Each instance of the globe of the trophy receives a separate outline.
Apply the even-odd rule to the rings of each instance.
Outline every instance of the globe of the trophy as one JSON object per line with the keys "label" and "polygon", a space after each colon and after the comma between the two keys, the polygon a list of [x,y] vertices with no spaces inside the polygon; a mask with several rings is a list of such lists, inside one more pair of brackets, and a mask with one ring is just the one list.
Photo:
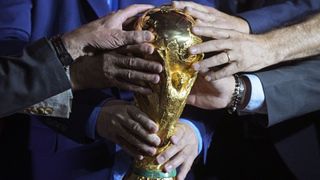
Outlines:
{"label": "globe of the trophy", "polygon": [[[155,52],[153,55],[144,57],[148,59],[159,61],[163,64],[164,69],[160,75],[160,82],[157,84],[145,84],[152,89],[153,93],[149,95],[144,95],[136,94],[135,99],[138,107],[159,125],[159,129],[158,134],[161,139],[161,146],[157,149],[157,154],[163,152],[166,148],[170,146],[170,137],[174,134],[175,126],[184,108],[188,94],[189,94],[197,75],[193,69],[192,64],[202,59],[204,55],[192,55],[188,53],[188,47],[202,42],[201,38],[192,34],[191,29],[195,22],[191,16],[170,6],[163,6],[161,7],[152,9],[143,14],[138,20],[136,24],[136,30],[149,30],[155,35],[155,39],[153,43],[155,47]],[[176,171],[167,172],[163,172],[163,165],[156,162],[156,156],[152,157],[146,157],[140,161],[135,161],[131,172],[127,175],[125,179],[134,180],[170,180],[175,179]]]}

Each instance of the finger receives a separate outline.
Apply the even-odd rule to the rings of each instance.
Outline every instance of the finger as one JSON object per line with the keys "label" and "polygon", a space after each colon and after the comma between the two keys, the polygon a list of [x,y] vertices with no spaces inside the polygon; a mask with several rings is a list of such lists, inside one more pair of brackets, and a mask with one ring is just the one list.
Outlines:
{"label": "finger", "polygon": [[233,31],[229,30],[216,28],[212,27],[202,26],[195,26],[192,28],[192,32],[197,35],[201,36],[210,37],[214,39],[227,39],[234,35],[235,33]]}
{"label": "finger", "polygon": [[[201,61],[196,64],[193,65],[193,68],[198,71],[200,71],[202,73],[207,73],[209,71],[209,67],[210,68],[224,64],[229,62],[229,58],[227,53],[225,52],[223,52],[209,58],[205,59]],[[198,64],[199,66],[199,67],[197,66]],[[231,62],[231,59],[230,60]]]}
{"label": "finger", "polygon": [[170,159],[180,151],[181,151],[186,144],[186,141],[182,141],[182,138],[185,134],[185,130],[182,128],[184,127],[179,127],[177,131],[170,139],[173,144],[167,149],[156,157],[157,161],[159,164],[163,164],[163,163],[168,161]]}
{"label": "finger", "polygon": [[119,20],[121,24],[125,22],[128,18],[132,17],[140,13],[149,9],[153,8],[155,6],[144,4],[136,4],[129,6],[122,10],[117,11],[114,17],[118,19],[118,22]]}
{"label": "finger", "polygon": [[233,45],[233,43],[232,41],[227,39],[228,40],[213,40],[205,42],[204,42],[200,44],[195,45],[189,48],[189,52],[192,54],[198,54],[212,52],[222,51],[225,50],[232,49]]}
{"label": "finger", "polygon": [[194,95],[190,94],[187,99],[187,102],[186,103],[190,105],[194,105],[196,101],[196,95]]}
{"label": "finger", "polygon": [[197,26],[210,27],[214,27],[213,22],[205,21],[198,19],[197,18],[195,25],[194,24],[195,28]]}
{"label": "finger", "polygon": [[[118,124],[117,127],[118,132],[118,136],[122,137],[124,139],[132,146],[140,152],[144,154],[152,156],[153,155],[156,153],[156,148],[145,143],[136,138],[133,134],[129,133],[129,131],[128,130],[124,128],[123,124]],[[123,119],[125,117],[119,117],[118,115],[118,119],[119,121]]]}
{"label": "finger", "polygon": [[157,74],[151,74],[143,72],[135,71],[137,70],[123,69],[119,69],[115,76],[117,77],[115,78],[120,78],[126,81],[134,82],[137,81],[141,81],[146,83],[150,83],[157,84],[160,80],[160,76]]}
{"label": "finger", "polygon": [[133,157],[137,159],[141,159],[139,160],[143,159],[143,154],[142,156],[140,152],[139,152],[126,141],[126,140],[119,136],[116,136],[116,140],[117,144],[118,144],[122,147],[124,151]]}
{"label": "finger", "polygon": [[205,79],[208,81],[212,81],[224,78],[225,77],[231,76],[232,75],[241,71],[241,70],[237,68],[237,64],[234,62],[233,62],[219,70],[215,72],[210,72],[206,75]]}
{"label": "finger", "polygon": [[186,129],[185,128],[183,125],[178,124],[176,129],[177,129],[175,133],[170,139],[170,141],[174,144],[178,144],[184,136],[185,134]]}
{"label": "finger", "polygon": [[114,35],[114,39],[120,42],[117,42],[118,47],[120,47],[126,45],[138,44],[146,42],[152,42],[150,41],[154,40],[154,35],[149,31],[121,31]]}
{"label": "finger", "polygon": [[177,180],[184,180],[186,177],[192,166],[194,159],[190,158],[185,162],[184,162],[180,168],[177,176]]}
{"label": "finger", "polygon": [[163,152],[156,157],[157,162],[158,164],[162,164],[168,161],[180,151],[183,149],[183,145],[181,144],[179,145],[172,145]]}
{"label": "finger", "polygon": [[152,92],[153,91],[149,88],[137,85],[123,80],[118,80],[115,82],[115,86],[121,89],[127,90],[138,93],[143,94],[151,94]]}
{"label": "finger", "polygon": [[189,1],[173,1],[173,7],[179,9],[184,9],[188,7],[193,7],[193,8],[203,12],[211,12],[213,8],[199,4]]}
{"label": "finger", "polygon": [[216,18],[213,14],[209,14],[205,12],[201,11],[195,9],[190,7],[186,7],[186,13],[190,14],[192,16],[197,19],[199,19],[205,21],[210,21],[212,22],[216,20]]}
{"label": "finger", "polygon": [[[159,137],[156,134],[147,132],[142,125],[142,124],[134,119],[128,118],[130,119],[121,119],[120,123],[127,129],[134,134],[139,137],[139,139],[151,145],[156,146],[160,145],[161,141]],[[141,111],[139,112],[135,111],[141,115],[139,115],[140,117],[144,116]],[[129,109],[128,107],[127,112],[130,115],[129,111],[130,107]],[[151,121],[150,119],[149,121]]]}
{"label": "finger", "polygon": [[121,67],[129,68],[130,69],[141,70],[145,72],[149,72],[158,73],[162,72],[163,68],[161,64],[157,62],[134,57],[128,57],[124,56],[123,58],[119,58],[119,60],[115,63]]}
{"label": "finger", "polygon": [[129,115],[138,122],[147,130],[151,133],[156,133],[159,129],[158,125],[153,121],[149,118],[142,112],[137,108],[129,108],[128,111]]}
{"label": "finger", "polygon": [[116,51],[123,54],[127,53],[142,54],[152,54],[154,51],[154,46],[151,44],[147,43],[143,43],[141,44],[129,45],[124,48],[122,48]]}
{"label": "finger", "polygon": [[180,166],[185,160],[189,158],[190,154],[190,150],[188,149],[183,149],[182,151],[178,152],[177,156],[176,154],[173,158],[171,158],[169,162],[168,162],[164,165],[164,169],[166,172],[170,172],[171,170],[176,168]]}

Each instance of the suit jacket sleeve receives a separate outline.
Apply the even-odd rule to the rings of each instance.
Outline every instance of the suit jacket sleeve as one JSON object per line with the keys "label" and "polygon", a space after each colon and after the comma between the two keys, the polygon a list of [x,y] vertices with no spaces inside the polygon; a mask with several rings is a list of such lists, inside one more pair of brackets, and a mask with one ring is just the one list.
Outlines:
{"label": "suit jacket sleeve", "polygon": [[69,119],[46,117],[41,118],[42,122],[53,129],[73,140],[80,143],[90,143],[94,141],[87,133],[88,123],[91,115],[96,107],[99,107],[104,100],[111,98],[120,98],[113,94],[115,94],[113,89],[109,88],[104,90],[85,90],[74,92],[74,98],[72,102],[72,111]]}
{"label": "suit jacket sleeve", "polygon": [[251,29],[251,33],[260,33],[265,32],[270,30],[284,25],[289,22],[294,20],[299,19],[319,9],[320,7],[320,0],[287,0],[285,2],[267,6],[259,9],[248,11],[238,14],[240,17],[244,18],[248,22]]}
{"label": "suit jacket sleeve", "polygon": [[[0,56],[9,56],[11,57],[0,57],[0,82],[1,86],[0,94],[1,100],[0,116],[7,115],[27,107],[33,104],[37,103],[46,98],[57,94],[70,88],[69,82],[67,81],[65,73],[60,63],[56,57],[54,52],[48,43],[42,40],[24,49],[30,42],[32,27],[32,10],[33,2],[30,0],[14,0],[10,1],[0,1]],[[32,107],[25,109],[26,113],[46,115],[53,110],[52,115],[62,116],[62,114],[56,114],[66,107],[64,106],[58,106],[67,102],[71,99],[61,99],[61,96],[65,96],[71,92],[67,92],[57,97],[52,98]],[[6,107],[6,103],[10,103],[10,107]],[[14,58],[11,56],[20,57],[21,58]],[[55,102],[62,102],[58,104]]]}
{"label": "suit jacket sleeve", "polygon": [[8,57],[0,57],[0,95],[1,99],[0,108],[0,117],[8,115],[41,101],[47,98],[65,91],[71,87],[67,76],[64,69],[50,44],[46,39],[42,39],[29,46],[23,50],[23,54],[20,58]]}
{"label": "suit jacket sleeve", "polygon": [[[71,89],[68,90],[56,95],[42,101],[29,107],[20,112],[22,113],[34,115],[38,115],[54,117],[65,118],[69,118],[70,116],[72,105],[73,94]],[[70,74],[69,69],[66,69],[66,73],[70,81]]]}
{"label": "suit jacket sleeve", "polygon": [[320,70],[320,57],[314,57],[312,58],[301,62],[286,66],[279,67],[279,68],[256,73],[256,74],[260,79],[262,83],[265,95],[268,115],[268,126],[270,126],[292,118],[300,116],[320,109]]}

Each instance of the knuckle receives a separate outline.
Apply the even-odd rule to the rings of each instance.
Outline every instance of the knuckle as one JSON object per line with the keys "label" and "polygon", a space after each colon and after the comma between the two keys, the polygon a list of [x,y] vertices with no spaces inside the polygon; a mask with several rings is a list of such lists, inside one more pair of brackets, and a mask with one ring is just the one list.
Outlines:
{"label": "knuckle", "polygon": [[170,152],[166,152],[162,154],[162,157],[166,160],[170,159],[171,155],[170,157]]}
{"label": "knuckle", "polygon": [[129,57],[128,63],[129,67],[133,67],[136,66],[137,62],[136,64],[136,59],[132,57],[130,59]]}
{"label": "knuckle", "polygon": [[137,113],[136,115],[136,119],[140,120],[144,119],[142,117],[142,114],[141,113]]}
{"label": "knuckle", "polygon": [[110,43],[114,48],[122,46],[126,44],[126,38],[125,38],[123,33],[117,30],[115,32],[114,30],[111,34],[111,38],[109,38],[109,41]]}
{"label": "knuckle", "polygon": [[140,129],[140,125],[137,123],[133,123],[131,127],[132,130],[135,131],[139,131]]}
{"label": "knuckle", "polygon": [[132,78],[132,74],[133,75],[131,70],[128,70],[127,73],[127,79],[131,80],[130,79]]}
{"label": "knuckle", "polygon": [[182,151],[180,152],[181,156],[181,157],[186,158],[184,157],[188,157],[188,153],[185,152],[187,151]]}

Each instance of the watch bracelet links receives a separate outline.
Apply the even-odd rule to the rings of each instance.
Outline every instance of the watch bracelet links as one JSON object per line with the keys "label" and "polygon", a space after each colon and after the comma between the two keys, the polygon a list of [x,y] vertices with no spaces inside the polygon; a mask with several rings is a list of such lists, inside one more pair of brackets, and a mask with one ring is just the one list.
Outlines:
{"label": "watch bracelet links", "polygon": [[229,114],[232,114],[237,111],[243,99],[244,95],[245,87],[244,88],[244,83],[240,76],[238,74],[234,74],[235,84],[235,88],[230,102],[227,106],[227,110]]}

